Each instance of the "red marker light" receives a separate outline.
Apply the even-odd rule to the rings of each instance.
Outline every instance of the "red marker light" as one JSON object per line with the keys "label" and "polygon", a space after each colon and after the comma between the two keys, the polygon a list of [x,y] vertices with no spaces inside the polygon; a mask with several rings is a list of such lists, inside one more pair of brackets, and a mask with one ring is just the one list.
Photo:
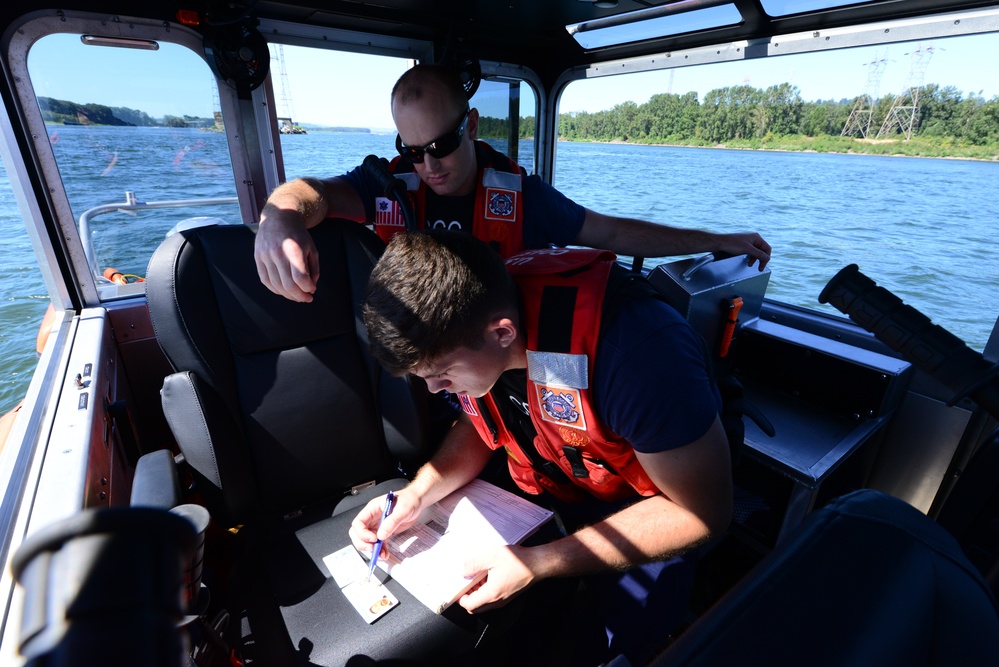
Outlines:
{"label": "red marker light", "polygon": [[197,10],[188,10],[182,9],[177,11],[176,16],[179,23],[189,26],[199,26],[201,21]]}

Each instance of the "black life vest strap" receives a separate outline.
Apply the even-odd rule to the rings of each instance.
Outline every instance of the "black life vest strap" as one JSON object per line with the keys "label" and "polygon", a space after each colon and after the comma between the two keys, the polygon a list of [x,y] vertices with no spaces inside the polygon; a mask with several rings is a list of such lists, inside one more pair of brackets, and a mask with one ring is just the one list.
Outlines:
{"label": "black life vest strap", "polygon": [[583,462],[583,458],[579,448],[569,445],[562,445],[562,451],[571,466],[574,478],[588,478],[589,474],[587,469]]}
{"label": "black life vest strap", "polygon": [[562,286],[548,285],[543,288],[540,304],[540,312],[538,320],[538,331],[537,342],[538,350],[544,352],[569,353],[571,349],[573,316],[575,311],[578,288],[570,286]]}
{"label": "black life vest strap", "polygon": [[493,441],[494,444],[498,443],[498,427],[494,418],[488,408],[480,399],[469,396],[468,400],[474,404],[478,412],[482,417],[485,422],[487,427],[492,435]]}
{"label": "black life vest strap", "polygon": [[[557,464],[542,457],[528,436],[518,437],[519,431],[515,429],[512,433],[525,456],[530,467],[537,473],[546,477],[559,485],[571,484],[571,480]],[[491,412],[485,404],[479,399],[469,397],[484,420],[493,437],[493,443],[498,442],[498,426]]]}

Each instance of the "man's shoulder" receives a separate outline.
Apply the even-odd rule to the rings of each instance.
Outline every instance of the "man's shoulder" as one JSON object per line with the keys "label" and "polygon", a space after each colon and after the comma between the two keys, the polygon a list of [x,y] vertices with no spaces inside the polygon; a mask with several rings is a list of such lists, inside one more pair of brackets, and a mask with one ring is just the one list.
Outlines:
{"label": "man's shoulder", "polygon": [[522,177],[522,189],[525,199],[525,204],[529,203],[548,206],[558,205],[563,206],[570,205],[574,207],[578,206],[559,191],[553,186],[545,181],[537,174],[529,174]]}
{"label": "man's shoulder", "polygon": [[371,179],[361,165],[360,165],[337,177],[343,181],[363,196],[370,187]]}
{"label": "man's shoulder", "polygon": [[633,273],[616,264],[612,270],[604,300],[600,336],[601,344],[609,343],[614,346],[629,347],[628,341],[652,339],[669,346],[683,340],[696,340],[696,334],[684,316],[675,308],[642,276]]}
{"label": "man's shoulder", "polygon": [[687,322],[667,299],[645,276],[630,270],[615,261],[611,267],[605,294],[605,311],[627,304],[639,304],[643,307],[651,307],[657,311],[657,317],[667,315],[671,321]]}

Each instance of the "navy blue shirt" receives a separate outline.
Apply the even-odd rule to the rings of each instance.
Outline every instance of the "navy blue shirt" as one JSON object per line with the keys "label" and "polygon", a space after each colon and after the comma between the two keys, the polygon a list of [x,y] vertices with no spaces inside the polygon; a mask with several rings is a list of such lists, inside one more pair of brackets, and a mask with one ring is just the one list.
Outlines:
{"label": "navy blue shirt", "polygon": [[661,452],[694,442],[706,433],[720,410],[721,400],[706,364],[701,337],[676,310],[660,300],[652,298],[635,298],[623,301],[615,318],[604,326],[594,364],[593,408],[610,429],[628,441],[636,451],[647,453]]}
{"label": "navy blue shirt", "polygon": [[[585,212],[583,207],[568,198],[536,175],[524,176],[522,187],[524,222],[523,229],[525,249],[536,249],[573,244],[582,226]],[[440,196],[428,189],[424,224],[429,228],[462,229],[469,232],[474,215],[475,193],[465,196]],[[366,219],[371,222],[375,219],[374,200],[383,194],[383,190],[363,167],[357,167],[341,177],[357,191],[364,203]],[[477,153],[480,166],[484,160],[480,149]]]}
{"label": "navy blue shirt", "polygon": [[[627,440],[637,452],[656,453],[690,444],[706,434],[721,407],[721,400],[707,365],[701,337],[676,310],[657,298],[644,295],[620,298],[616,313],[603,324],[594,364],[592,392],[595,412],[612,431]],[[533,440],[536,433],[526,413],[512,406],[526,405],[526,373],[522,368],[504,373],[492,393],[508,427],[520,439]]]}

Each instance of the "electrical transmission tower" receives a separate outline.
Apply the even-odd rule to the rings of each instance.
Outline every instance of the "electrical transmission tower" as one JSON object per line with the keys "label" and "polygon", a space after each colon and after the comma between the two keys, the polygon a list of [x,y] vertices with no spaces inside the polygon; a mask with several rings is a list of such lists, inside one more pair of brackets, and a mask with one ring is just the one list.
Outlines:
{"label": "electrical transmission tower", "polygon": [[858,135],[865,139],[868,135],[874,106],[878,100],[880,82],[887,63],[887,57],[881,57],[868,63],[868,76],[863,93],[856,98],[853,108],[841,132],[841,136],[854,136]]}
{"label": "electrical transmission tower", "polygon": [[906,140],[910,139],[918,127],[920,108],[920,102],[919,98],[928,65],[933,53],[933,47],[917,48],[912,54],[912,64],[907,82],[902,92],[897,95],[877,135],[877,140],[894,135],[897,131],[904,135]]}
{"label": "electrical transmission tower", "polygon": [[[277,54],[276,58],[279,64],[280,86],[280,95],[278,101],[278,118],[279,124],[282,128],[286,127],[289,129],[293,128],[295,114],[292,102],[288,77],[284,56],[283,48],[283,44],[276,44],[276,50]],[[272,54],[272,60],[276,59]]]}
{"label": "electrical transmission tower", "polygon": [[210,82],[210,86],[213,97],[213,117],[214,127],[221,129],[224,127],[218,88],[214,79]]}

